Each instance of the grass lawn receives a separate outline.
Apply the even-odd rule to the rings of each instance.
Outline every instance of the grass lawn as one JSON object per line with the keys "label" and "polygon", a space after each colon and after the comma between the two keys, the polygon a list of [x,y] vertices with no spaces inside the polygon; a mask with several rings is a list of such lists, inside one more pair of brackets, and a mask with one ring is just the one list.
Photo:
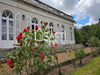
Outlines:
{"label": "grass lawn", "polygon": [[100,56],[95,58],[90,62],[90,63],[81,68],[78,68],[77,71],[73,72],[72,75],[100,75]]}

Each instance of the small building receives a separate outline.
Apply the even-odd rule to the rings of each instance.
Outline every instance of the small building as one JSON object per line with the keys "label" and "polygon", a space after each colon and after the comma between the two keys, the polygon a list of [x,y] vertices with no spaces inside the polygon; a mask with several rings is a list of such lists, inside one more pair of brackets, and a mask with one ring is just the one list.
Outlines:
{"label": "small building", "polygon": [[41,28],[41,22],[48,22],[48,26],[47,26],[50,30],[51,33],[53,30],[57,32],[61,32],[63,33],[58,35],[59,37],[56,42],[60,45],[73,44],[75,44],[74,30],[74,26],[75,20],[74,22],[73,17],[65,13],[50,6],[38,0],[0,0],[0,48],[13,48],[13,44],[16,43],[16,36],[18,36],[19,32],[24,31],[22,30],[28,26],[30,26],[32,30],[33,28],[34,30],[35,26],[39,26],[40,30]]}

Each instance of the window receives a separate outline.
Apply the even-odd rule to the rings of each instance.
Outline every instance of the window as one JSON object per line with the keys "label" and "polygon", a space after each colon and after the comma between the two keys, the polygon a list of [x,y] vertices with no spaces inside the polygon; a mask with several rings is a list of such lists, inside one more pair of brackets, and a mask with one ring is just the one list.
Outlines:
{"label": "window", "polygon": [[62,38],[63,42],[65,39],[64,29],[64,25],[62,25],[62,33],[63,33]]}
{"label": "window", "polygon": [[2,40],[13,40],[13,16],[11,12],[9,11],[4,11],[2,14]]}
{"label": "window", "polygon": [[35,29],[35,26],[39,25],[38,24],[38,19],[37,18],[33,18],[31,22],[32,24],[32,29],[36,30]]}
{"label": "window", "polygon": [[49,25],[50,33],[52,33],[53,29],[53,25],[52,21]]}
{"label": "window", "polygon": [[59,24],[57,24],[57,27],[59,27]]}

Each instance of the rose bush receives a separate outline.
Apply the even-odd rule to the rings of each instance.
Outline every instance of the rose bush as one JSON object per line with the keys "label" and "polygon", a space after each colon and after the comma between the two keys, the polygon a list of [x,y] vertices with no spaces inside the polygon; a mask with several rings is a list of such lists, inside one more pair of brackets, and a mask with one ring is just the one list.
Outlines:
{"label": "rose bush", "polygon": [[85,54],[84,49],[83,51],[83,46],[82,44],[81,48],[80,48],[76,50],[74,50],[75,57],[79,60],[80,60],[79,66],[80,65],[82,65],[82,59],[84,58]]}
{"label": "rose bush", "polygon": [[[6,57],[6,58],[10,59],[7,62],[7,66],[8,64],[11,69],[13,68],[13,71],[17,73],[17,74],[21,74],[22,71],[24,71],[28,74],[26,75],[33,75],[35,73],[36,73],[35,75],[38,74],[43,75],[43,72],[45,68],[50,68],[51,64],[57,64],[58,55],[57,57],[56,52],[56,48],[54,48],[58,46],[58,45],[56,42],[54,46],[52,43],[49,45],[48,46],[48,42],[51,38],[50,35],[52,34],[50,33],[46,33],[49,31],[46,27],[48,24],[48,22],[43,22],[42,24],[42,28],[41,30],[37,30],[39,29],[37,25],[35,28],[35,30],[30,30],[30,27],[29,26],[22,31],[24,32],[20,32],[18,36],[16,38],[18,42],[19,43],[13,45],[17,47],[14,47],[14,51],[8,53]],[[53,40],[55,37],[55,32],[54,30],[52,35],[54,36]],[[51,48],[50,49],[47,47],[51,46]],[[36,40],[37,39],[39,40]]]}

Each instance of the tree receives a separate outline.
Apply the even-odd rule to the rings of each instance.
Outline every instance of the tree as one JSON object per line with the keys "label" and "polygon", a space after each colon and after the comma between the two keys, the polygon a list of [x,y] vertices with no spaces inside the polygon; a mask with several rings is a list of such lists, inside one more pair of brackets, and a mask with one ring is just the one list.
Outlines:
{"label": "tree", "polygon": [[81,35],[79,30],[75,28],[74,30],[76,43],[77,44],[81,43],[82,40]]}

